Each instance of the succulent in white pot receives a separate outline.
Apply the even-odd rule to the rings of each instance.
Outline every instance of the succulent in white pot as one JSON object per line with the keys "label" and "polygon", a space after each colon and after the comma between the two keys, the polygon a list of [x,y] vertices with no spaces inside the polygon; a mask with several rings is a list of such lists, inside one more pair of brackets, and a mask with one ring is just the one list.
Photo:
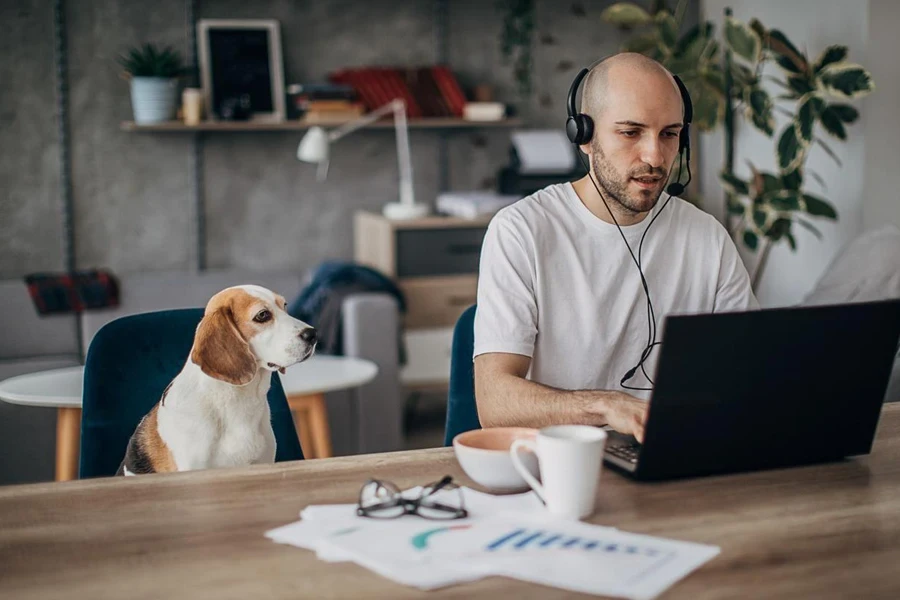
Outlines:
{"label": "succulent in white pot", "polygon": [[152,124],[175,119],[177,110],[178,78],[184,71],[180,55],[170,46],[159,49],[154,44],[144,44],[143,46],[133,48],[119,58],[119,62],[124,68],[130,79],[131,99],[135,122],[139,124]]}

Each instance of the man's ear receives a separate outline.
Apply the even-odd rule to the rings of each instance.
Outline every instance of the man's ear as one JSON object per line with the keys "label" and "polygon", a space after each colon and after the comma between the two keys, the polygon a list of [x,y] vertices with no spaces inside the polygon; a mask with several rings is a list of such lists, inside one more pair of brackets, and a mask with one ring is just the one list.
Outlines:
{"label": "man's ear", "polygon": [[248,343],[241,337],[234,320],[230,307],[223,307],[203,317],[197,329],[191,359],[208,376],[236,385],[244,385],[253,380],[257,371],[257,363]]}

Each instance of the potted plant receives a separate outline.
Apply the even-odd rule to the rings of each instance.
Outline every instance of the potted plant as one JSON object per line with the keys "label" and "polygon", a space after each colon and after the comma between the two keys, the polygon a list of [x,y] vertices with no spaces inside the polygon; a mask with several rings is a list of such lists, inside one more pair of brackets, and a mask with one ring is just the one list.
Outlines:
{"label": "potted plant", "polygon": [[153,44],[148,43],[140,47],[131,48],[128,52],[120,56],[119,61],[130,79],[131,99],[135,122],[139,124],[149,124],[173,120],[176,115],[178,84],[178,77],[184,73],[181,57],[176,50],[169,46],[158,48]]}

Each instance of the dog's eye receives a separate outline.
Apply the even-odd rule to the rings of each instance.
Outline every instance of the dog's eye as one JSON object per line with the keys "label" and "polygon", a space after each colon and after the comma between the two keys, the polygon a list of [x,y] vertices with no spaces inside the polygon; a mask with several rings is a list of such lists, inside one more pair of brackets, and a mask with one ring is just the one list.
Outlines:
{"label": "dog's eye", "polygon": [[262,323],[266,322],[272,319],[272,313],[268,310],[264,309],[255,315],[253,319],[255,322]]}

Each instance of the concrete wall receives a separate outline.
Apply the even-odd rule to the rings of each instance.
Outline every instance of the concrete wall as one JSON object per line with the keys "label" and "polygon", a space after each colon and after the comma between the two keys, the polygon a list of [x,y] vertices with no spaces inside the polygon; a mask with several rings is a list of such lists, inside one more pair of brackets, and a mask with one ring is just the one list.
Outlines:
{"label": "concrete wall", "polygon": [[[850,127],[847,142],[827,141],[844,164],[842,169],[818,147],[812,150],[806,167],[821,175],[828,187],[824,190],[814,182],[808,184],[809,191],[830,200],[837,209],[839,220],[835,222],[816,220],[816,227],[824,234],[821,241],[800,226],[794,229],[798,250],[794,253],[786,243],[774,246],[756,293],[762,306],[783,306],[797,303],[808,293],[840,248],[862,232],[868,129],[870,103],[880,95],[877,89],[873,95],[855,103],[861,112],[860,122]],[[868,66],[871,55],[868,3],[841,0],[703,0],[702,10],[705,17],[716,22],[719,32],[723,18],[723,8],[730,6],[736,18],[747,21],[756,16],[768,27],[781,29],[798,48],[806,50],[813,60],[829,45],[844,44],[850,48],[849,60]],[[748,159],[760,169],[776,171],[775,143],[787,118],[776,114],[776,137],[767,138],[747,124],[738,130],[735,146],[735,170],[740,176],[749,177]],[[706,208],[721,217],[723,211],[723,194],[717,177],[723,163],[723,135],[721,130],[702,137],[700,162],[703,196],[709,203]],[[744,251],[745,262],[752,271],[757,257]],[[895,36],[882,37],[882,44],[896,48]],[[769,66],[764,73],[780,74],[777,66]],[[766,88],[774,95],[780,93],[773,83]],[[894,166],[898,154],[883,159]],[[828,136],[817,127],[816,135]],[[892,59],[884,55],[885,66]],[[876,86],[883,84],[875,75]]]}
{"label": "concrete wall", "polygon": [[52,4],[38,0],[27,2],[3,2],[0,6],[0,20],[3,24],[3,33],[0,37],[0,152],[0,239],[2,243],[0,254],[0,277],[36,271],[63,268],[62,228],[59,216],[60,198],[59,141],[55,113],[56,99],[53,54],[53,25]]}
{"label": "concrete wall", "polygon": [[[193,268],[196,261],[192,196],[194,139],[188,134],[137,134],[120,131],[118,123],[131,118],[128,85],[120,76],[114,57],[130,44],[148,41],[170,43],[188,53],[186,2],[167,0],[151,3],[95,0],[67,3],[71,99],[71,144],[77,267],[109,267],[115,272]],[[325,258],[350,258],[352,212],[362,208],[376,210],[396,197],[397,165],[392,131],[361,131],[337,144],[327,182],[317,184],[313,167],[296,161],[294,153],[302,132],[205,134],[201,142],[207,219],[208,267],[309,268]],[[0,111],[5,137],[18,143],[0,145],[0,227],[4,252],[0,253],[0,277],[15,277],[39,269],[63,267],[59,210],[58,153],[54,101],[52,14],[47,2],[6,2],[2,15],[16,25],[2,38]],[[298,2],[224,0],[197,4],[197,18],[275,18],[281,22],[286,83],[324,79],[335,68],[369,64],[423,65],[436,61],[435,2],[350,1]],[[624,36],[599,20],[607,0],[559,4],[545,0],[536,3],[535,94],[519,108],[531,126],[561,127],[565,118],[564,98],[570,81],[579,68],[616,49]],[[508,162],[508,130],[474,130],[453,132],[415,131],[411,134],[417,200],[431,203],[439,191],[439,138],[446,135],[449,189],[492,188],[498,169]],[[464,0],[447,2],[449,63],[464,86],[492,83],[500,101],[517,101],[511,67],[503,63],[499,42],[503,17],[494,3]]]}
{"label": "concrete wall", "polygon": [[897,59],[898,52],[897,27],[900,22],[900,4],[894,0],[869,0],[869,35],[866,65],[871,71],[876,84],[876,92],[866,100],[865,153],[866,158],[864,175],[863,228],[867,230],[889,224],[900,227],[900,200],[897,195],[900,190],[900,171],[897,167],[900,160],[900,120],[897,115],[900,104],[900,63]]}

